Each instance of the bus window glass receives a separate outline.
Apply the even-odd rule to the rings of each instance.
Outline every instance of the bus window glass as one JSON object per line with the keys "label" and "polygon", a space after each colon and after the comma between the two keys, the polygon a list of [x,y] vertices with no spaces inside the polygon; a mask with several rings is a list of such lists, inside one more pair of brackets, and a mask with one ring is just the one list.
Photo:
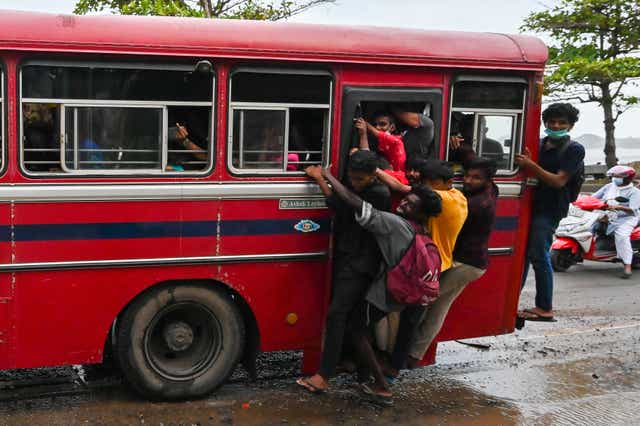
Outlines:
{"label": "bus window glass", "polygon": [[231,87],[232,98],[230,120],[230,168],[236,172],[283,174],[296,172],[301,173],[306,166],[314,164],[324,164],[325,158],[324,153],[327,152],[331,81],[327,75],[272,74],[268,73],[238,72],[232,76]]}
{"label": "bus window glass", "polygon": [[131,64],[106,65],[94,64],[45,65],[27,64],[21,69],[22,135],[22,165],[28,173],[98,174],[159,174],[177,172],[203,172],[209,168],[212,135],[213,77],[208,73],[194,72],[190,66],[159,66],[155,68],[136,68]]}
{"label": "bus window glass", "polygon": [[62,167],[64,171],[89,170],[137,169],[158,169],[162,161],[162,126],[163,108],[93,107],[65,106],[65,160]]}
{"label": "bus window glass", "polygon": [[309,75],[269,73],[240,72],[233,74],[232,102],[275,103],[330,104],[330,93],[329,88],[331,81],[330,77],[326,75]]}
{"label": "bus window glass", "polygon": [[476,132],[478,136],[478,144],[477,151],[481,157],[493,160],[499,170],[508,170],[510,167],[510,153],[514,129],[514,116],[479,115],[477,122],[478,128]]}
{"label": "bus window glass", "polygon": [[449,142],[448,159],[456,164],[455,168],[460,171],[462,162],[474,155],[495,161],[499,174],[511,173],[515,170],[514,156],[519,151],[526,89],[524,84],[512,83],[478,82],[464,81],[454,85],[453,90],[449,132]]}
{"label": "bus window glass", "polygon": [[269,110],[246,110],[234,110],[234,123],[238,128],[234,135],[234,144],[233,165],[237,168],[253,168],[282,170],[284,165],[284,151],[285,147],[284,140],[286,120],[286,110],[279,111]]}
{"label": "bus window glass", "polygon": [[210,75],[186,70],[156,69],[141,69],[95,65],[89,66],[57,66],[27,65],[22,68],[23,88],[22,97],[27,98],[106,100],[159,101],[211,102],[213,87]]}
{"label": "bus window glass", "polygon": [[506,83],[486,82],[464,81],[456,84],[453,96],[453,103],[456,108],[491,109],[515,109],[519,110],[523,109],[524,97],[524,90],[525,86],[521,84]]}

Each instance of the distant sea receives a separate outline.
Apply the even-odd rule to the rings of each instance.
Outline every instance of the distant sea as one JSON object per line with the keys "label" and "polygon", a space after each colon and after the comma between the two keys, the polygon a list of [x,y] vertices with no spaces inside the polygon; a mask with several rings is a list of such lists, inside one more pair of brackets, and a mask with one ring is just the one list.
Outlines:
{"label": "distant sea", "polygon": [[[617,148],[616,151],[616,155],[618,158],[620,163],[628,163],[636,161],[640,161],[640,149],[628,148]],[[585,149],[585,164],[592,164],[603,163],[604,165],[605,159],[605,155],[602,149]]]}

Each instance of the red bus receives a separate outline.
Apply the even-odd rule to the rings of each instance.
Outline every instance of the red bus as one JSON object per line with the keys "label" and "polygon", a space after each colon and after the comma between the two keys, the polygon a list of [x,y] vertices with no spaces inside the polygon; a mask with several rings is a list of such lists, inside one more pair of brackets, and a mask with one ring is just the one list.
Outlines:
{"label": "red bus", "polygon": [[[58,15],[3,11],[0,15],[1,134],[0,215],[0,369],[99,363],[111,353],[130,383],[143,394],[159,398],[187,398],[206,394],[220,385],[240,361],[250,367],[258,351],[304,350],[303,370],[311,372],[318,362],[330,277],[331,218],[318,189],[301,172],[306,164],[323,164],[340,173],[352,141],[352,122],[357,110],[370,115],[378,106],[399,103],[414,105],[434,120],[437,154],[445,159],[453,116],[468,121],[476,152],[498,160],[500,196],[497,223],[491,239],[491,266],[485,277],[469,286],[453,306],[438,341],[513,332],[529,217],[530,197],[524,174],[514,165],[514,155],[527,146],[534,153],[538,139],[542,75],[548,51],[541,41],[525,36],[194,19]],[[435,343],[424,362],[435,362]]]}

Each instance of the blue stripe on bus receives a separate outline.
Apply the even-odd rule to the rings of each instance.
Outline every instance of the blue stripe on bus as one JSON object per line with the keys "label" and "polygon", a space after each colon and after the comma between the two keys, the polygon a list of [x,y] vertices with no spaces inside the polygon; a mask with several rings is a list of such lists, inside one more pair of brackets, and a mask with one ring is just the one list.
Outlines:
{"label": "blue stripe on bus", "polygon": [[[151,222],[117,223],[61,224],[46,224],[18,225],[13,228],[14,241],[90,240],[153,238],[184,237],[211,237],[217,235],[217,221],[190,221],[188,222]],[[220,236],[243,236],[292,234],[301,233],[293,228],[302,219],[288,219],[284,220],[229,220],[220,222]],[[321,226],[317,232],[328,233],[330,229],[330,219],[318,219],[313,221]],[[11,229],[7,226],[0,226],[0,241],[11,241]]]}
{"label": "blue stripe on bus", "polygon": [[[211,237],[217,235],[217,221],[188,221],[186,222],[149,222],[115,223],[63,224],[46,224],[16,225],[13,229],[14,241],[92,240],[115,239],[157,238],[180,237]],[[244,236],[294,234],[301,233],[293,228],[302,219],[275,219],[271,220],[228,220],[220,222],[220,236]],[[498,231],[512,231],[518,228],[518,217],[504,216],[496,218],[494,229]],[[0,226],[0,241],[5,242],[11,241],[11,226]],[[330,219],[314,219],[320,226],[319,233],[328,233],[330,229]]]}

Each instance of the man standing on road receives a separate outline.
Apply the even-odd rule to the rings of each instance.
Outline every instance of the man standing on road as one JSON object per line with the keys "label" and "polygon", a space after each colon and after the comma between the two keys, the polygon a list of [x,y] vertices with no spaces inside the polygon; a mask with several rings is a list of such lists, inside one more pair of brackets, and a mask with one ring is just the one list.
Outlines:
{"label": "man standing on road", "polygon": [[538,163],[532,160],[530,152],[526,149],[524,153],[516,156],[516,163],[539,180],[534,193],[528,244],[522,280],[522,288],[525,284],[529,267],[532,264],[535,273],[536,287],[535,307],[518,313],[519,317],[532,321],[554,321],[553,304],[553,274],[549,251],[554,233],[560,220],[567,215],[569,205],[579,184],[585,151],[582,145],[570,139],[569,132],[578,120],[579,110],[567,103],[554,103],[542,112],[542,118],[547,136],[541,140]]}

